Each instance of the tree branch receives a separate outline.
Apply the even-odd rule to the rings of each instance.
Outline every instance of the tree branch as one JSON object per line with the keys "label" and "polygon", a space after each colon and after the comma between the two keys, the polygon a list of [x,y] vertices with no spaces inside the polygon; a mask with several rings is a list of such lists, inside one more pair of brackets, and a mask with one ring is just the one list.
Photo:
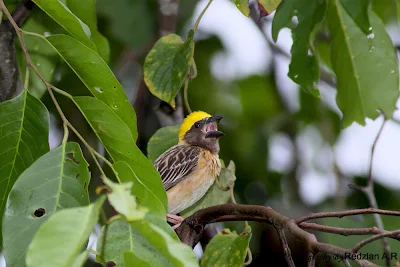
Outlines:
{"label": "tree branch", "polygon": [[[351,235],[379,233],[374,239],[368,242],[387,236],[397,239],[400,238],[397,231],[390,232],[376,228],[363,228],[347,229],[325,226],[309,223],[304,223],[304,221],[320,218],[336,217],[340,218],[346,216],[365,214],[382,214],[396,216],[400,216],[400,211],[392,211],[369,208],[336,212],[324,212],[312,214],[295,219],[288,218],[280,214],[269,207],[253,205],[229,204],[224,204],[203,209],[198,211],[184,220],[176,231],[182,242],[193,247],[198,241],[207,224],[225,221],[257,221],[267,223],[273,225],[277,231],[284,249],[287,261],[290,262],[289,248],[287,245],[286,238],[282,233],[284,231],[295,238],[297,242],[307,247],[311,254],[315,255],[319,252],[323,252],[332,254],[346,264],[346,260],[350,259],[362,266],[378,266],[368,261],[362,260],[357,260],[356,253],[352,250],[346,249],[317,241],[316,237],[301,228],[319,230],[344,235]],[[312,266],[312,261],[310,261],[308,266]]]}
{"label": "tree branch", "polygon": [[[364,235],[379,234],[390,233],[390,231],[383,230],[376,227],[368,228],[344,228],[328,226],[318,224],[314,223],[308,223],[304,222],[299,224],[299,227],[303,229],[315,230],[317,231],[335,234],[346,236],[357,235]],[[400,240],[400,237],[392,236],[390,237],[397,240]]]}
{"label": "tree branch", "polygon": [[[383,233],[379,234],[376,235],[364,240],[359,243],[353,248],[353,252],[357,252],[364,246],[376,240],[386,237],[391,237],[395,239],[399,239],[400,237],[400,230],[395,230],[397,231],[387,231]],[[388,258],[390,254],[386,254],[387,256]]]}

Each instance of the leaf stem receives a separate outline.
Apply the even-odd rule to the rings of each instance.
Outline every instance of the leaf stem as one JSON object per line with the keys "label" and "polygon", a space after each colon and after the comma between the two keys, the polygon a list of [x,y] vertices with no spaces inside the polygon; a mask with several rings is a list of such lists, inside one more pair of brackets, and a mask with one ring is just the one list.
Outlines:
{"label": "leaf stem", "polygon": [[193,29],[194,31],[195,32],[196,32],[199,24],[203,16],[208,8],[212,2],[214,0],[209,0],[209,1],[206,6],[201,13],[196,21],[196,22]]}
{"label": "leaf stem", "polygon": [[187,77],[185,78],[184,87],[184,95],[183,99],[184,99],[185,108],[187,109],[188,113],[192,113],[188,99],[188,90],[189,78]]}

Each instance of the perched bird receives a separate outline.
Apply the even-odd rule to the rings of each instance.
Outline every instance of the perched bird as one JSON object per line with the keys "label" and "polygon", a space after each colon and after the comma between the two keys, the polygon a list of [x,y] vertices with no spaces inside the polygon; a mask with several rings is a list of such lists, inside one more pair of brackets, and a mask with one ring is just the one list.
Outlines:
{"label": "perched bird", "polygon": [[162,181],[168,197],[168,214],[176,214],[191,206],[203,197],[220,173],[221,167],[219,157],[219,138],[224,134],[217,129],[218,123],[224,117],[220,116],[213,116],[201,111],[196,111],[188,115],[184,120],[179,131],[179,140],[178,144],[170,148],[155,160],[154,165],[162,177]]}

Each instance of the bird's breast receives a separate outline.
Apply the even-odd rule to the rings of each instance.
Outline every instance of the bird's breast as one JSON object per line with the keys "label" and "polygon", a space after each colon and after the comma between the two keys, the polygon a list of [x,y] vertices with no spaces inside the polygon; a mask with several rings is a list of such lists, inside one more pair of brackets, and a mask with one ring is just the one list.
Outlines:
{"label": "bird's breast", "polygon": [[208,151],[202,151],[195,171],[194,171],[187,177],[179,183],[167,191],[168,199],[168,213],[176,214],[191,206],[203,197],[214,182],[216,178],[220,173],[221,169],[220,161],[218,156]]}

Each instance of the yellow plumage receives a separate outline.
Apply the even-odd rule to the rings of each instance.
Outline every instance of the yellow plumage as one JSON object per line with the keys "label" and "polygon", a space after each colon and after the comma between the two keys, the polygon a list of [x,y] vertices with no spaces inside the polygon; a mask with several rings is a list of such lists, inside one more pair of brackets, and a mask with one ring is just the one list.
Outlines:
{"label": "yellow plumage", "polygon": [[201,120],[205,118],[211,117],[211,115],[205,112],[201,111],[196,111],[191,113],[186,117],[181,125],[179,132],[179,139],[182,139],[186,133],[186,132],[190,130],[194,123]]}

